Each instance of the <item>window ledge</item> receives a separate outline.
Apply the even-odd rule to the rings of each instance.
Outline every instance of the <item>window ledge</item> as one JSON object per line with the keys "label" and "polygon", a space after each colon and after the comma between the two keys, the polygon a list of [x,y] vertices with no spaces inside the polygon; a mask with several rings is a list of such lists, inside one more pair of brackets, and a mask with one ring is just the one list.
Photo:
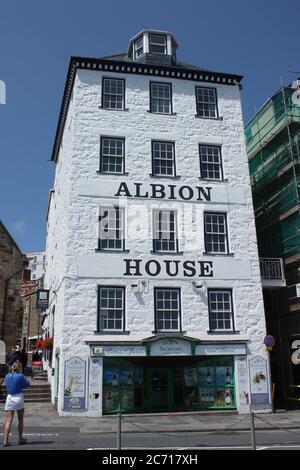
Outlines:
{"label": "window ledge", "polygon": [[180,251],[176,252],[168,251],[161,251],[157,252],[159,251],[150,250],[150,253],[156,255],[168,256],[175,255],[173,256],[179,255],[180,255],[180,256],[184,254],[184,252]]}
{"label": "window ledge", "polygon": [[97,331],[94,331],[94,334],[98,336],[103,335],[129,335],[130,333],[130,331],[125,331],[107,330],[101,330]]}
{"label": "window ledge", "polygon": [[196,114],[195,113],[194,117],[202,119],[214,120],[219,121],[217,120],[222,121],[223,121],[223,117],[207,117]]}
{"label": "window ledge", "polygon": [[106,175],[127,176],[129,175],[129,172],[120,173],[108,172],[103,172],[98,170],[96,173],[102,175]]}
{"label": "window ledge", "polygon": [[153,178],[166,179],[179,179],[182,177],[179,175],[172,176],[170,175],[157,175],[150,173],[149,176]]}
{"label": "window ledge", "polygon": [[128,112],[129,110],[129,108],[120,109],[116,109],[106,108],[101,105],[99,105],[98,108],[103,110],[110,111],[121,111],[121,112],[123,111]]}
{"label": "window ledge", "polygon": [[117,253],[115,254],[122,253],[129,253],[130,251],[129,249],[123,250],[107,250],[95,249],[95,252],[98,253]]}
{"label": "window ledge", "polygon": [[235,330],[217,331],[209,330],[208,329],[207,334],[211,336],[212,335],[217,335],[219,336],[231,334],[229,335],[239,335],[241,331]]}
{"label": "window ledge", "polygon": [[177,116],[177,113],[176,112],[168,113],[164,113],[154,112],[150,110],[147,110],[147,114],[148,113],[156,115],[172,116]]}
{"label": "window ledge", "polygon": [[217,253],[203,252],[202,254],[206,256],[219,256],[230,257],[234,257],[234,253]]}
{"label": "window ledge", "polygon": [[161,336],[171,335],[178,336],[184,336],[186,333],[186,331],[176,331],[172,330],[164,331],[157,331],[156,330],[152,331],[153,336],[154,335]]}
{"label": "window ledge", "polygon": [[198,178],[200,181],[207,182],[205,181],[210,182],[223,183],[227,183],[230,181],[227,179],[214,179],[202,178],[200,175]]}

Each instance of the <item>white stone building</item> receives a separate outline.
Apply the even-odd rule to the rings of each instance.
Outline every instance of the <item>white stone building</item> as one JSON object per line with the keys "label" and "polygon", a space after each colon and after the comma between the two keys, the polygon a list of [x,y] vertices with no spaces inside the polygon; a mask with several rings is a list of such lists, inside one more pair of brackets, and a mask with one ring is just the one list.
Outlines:
{"label": "white stone building", "polygon": [[104,58],[71,57],[52,157],[56,167],[54,188],[50,193],[48,216],[46,288],[50,289],[50,303],[45,325],[54,335],[51,382],[53,403],[56,400],[59,413],[98,415],[115,412],[144,412],[210,409],[236,409],[241,413],[249,411],[250,402],[254,410],[271,410],[271,401],[268,354],[264,345],[265,327],[261,282],[240,99],[241,76],[210,71],[181,62],[176,57],[177,42],[170,32],[144,30],[130,41],[128,53]]}
{"label": "white stone building", "polygon": [[38,251],[34,252],[26,253],[26,255],[29,260],[29,265],[28,267],[31,271],[31,280],[36,281],[43,278],[43,277],[45,273],[46,260],[46,256],[45,251]]}

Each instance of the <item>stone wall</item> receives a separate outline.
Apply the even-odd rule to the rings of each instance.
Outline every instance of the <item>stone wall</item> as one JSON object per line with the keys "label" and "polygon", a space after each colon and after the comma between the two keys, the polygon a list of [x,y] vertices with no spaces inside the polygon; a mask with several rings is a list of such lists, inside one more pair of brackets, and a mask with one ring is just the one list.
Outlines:
{"label": "stone wall", "polygon": [[2,338],[3,326],[4,321],[4,339],[7,350],[16,345],[16,339],[18,316],[22,314],[22,309],[20,299],[20,287],[22,276],[22,272],[15,276],[9,281],[8,285],[6,301],[6,308],[4,313],[6,280],[23,267],[24,256],[0,220],[0,335]]}

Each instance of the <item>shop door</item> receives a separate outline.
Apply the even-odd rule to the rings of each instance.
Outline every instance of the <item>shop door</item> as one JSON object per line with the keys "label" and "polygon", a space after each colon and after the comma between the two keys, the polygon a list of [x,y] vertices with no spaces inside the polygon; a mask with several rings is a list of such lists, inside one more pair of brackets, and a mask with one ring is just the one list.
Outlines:
{"label": "shop door", "polygon": [[171,383],[171,370],[167,368],[154,368],[150,370],[151,374],[150,387],[150,394],[152,407],[153,411],[165,410],[169,410],[171,407],[172,398],[170,395],[172,390]]}

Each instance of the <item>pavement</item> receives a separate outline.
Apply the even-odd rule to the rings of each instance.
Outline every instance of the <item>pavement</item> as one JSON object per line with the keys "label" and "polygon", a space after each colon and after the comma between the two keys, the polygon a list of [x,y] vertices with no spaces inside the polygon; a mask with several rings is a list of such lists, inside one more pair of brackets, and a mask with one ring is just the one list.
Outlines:
{"label": "pavement", "polygon": [[[207,432],[211,431],[222,432],[227,430],[238,431],[250,430],[250,415],[241,415],[231,411],[207,411],[209,412],[177,413],[137,414],[122,415],[122,432],[133,433],[141,432],[146,433],[173,432]],[[51,403],[28,403],[25,407],[24,433],[46,434],[65,433],[81,433],[85,434],[94,433],[116,433],[118,428],[118,417],[114,415],[99,417],[79,417],[67,416],[59,417],[56,411]],[[255,415],[255,428],[259,430],[290,429],[300,429],[300,410],[284,411],[266,414],[260,413]],[[0,426],[2,431],[5,418],[4,405],[0,405]],[[13,434],[17,429],[17,417],[15,417],[12,428]]]}

